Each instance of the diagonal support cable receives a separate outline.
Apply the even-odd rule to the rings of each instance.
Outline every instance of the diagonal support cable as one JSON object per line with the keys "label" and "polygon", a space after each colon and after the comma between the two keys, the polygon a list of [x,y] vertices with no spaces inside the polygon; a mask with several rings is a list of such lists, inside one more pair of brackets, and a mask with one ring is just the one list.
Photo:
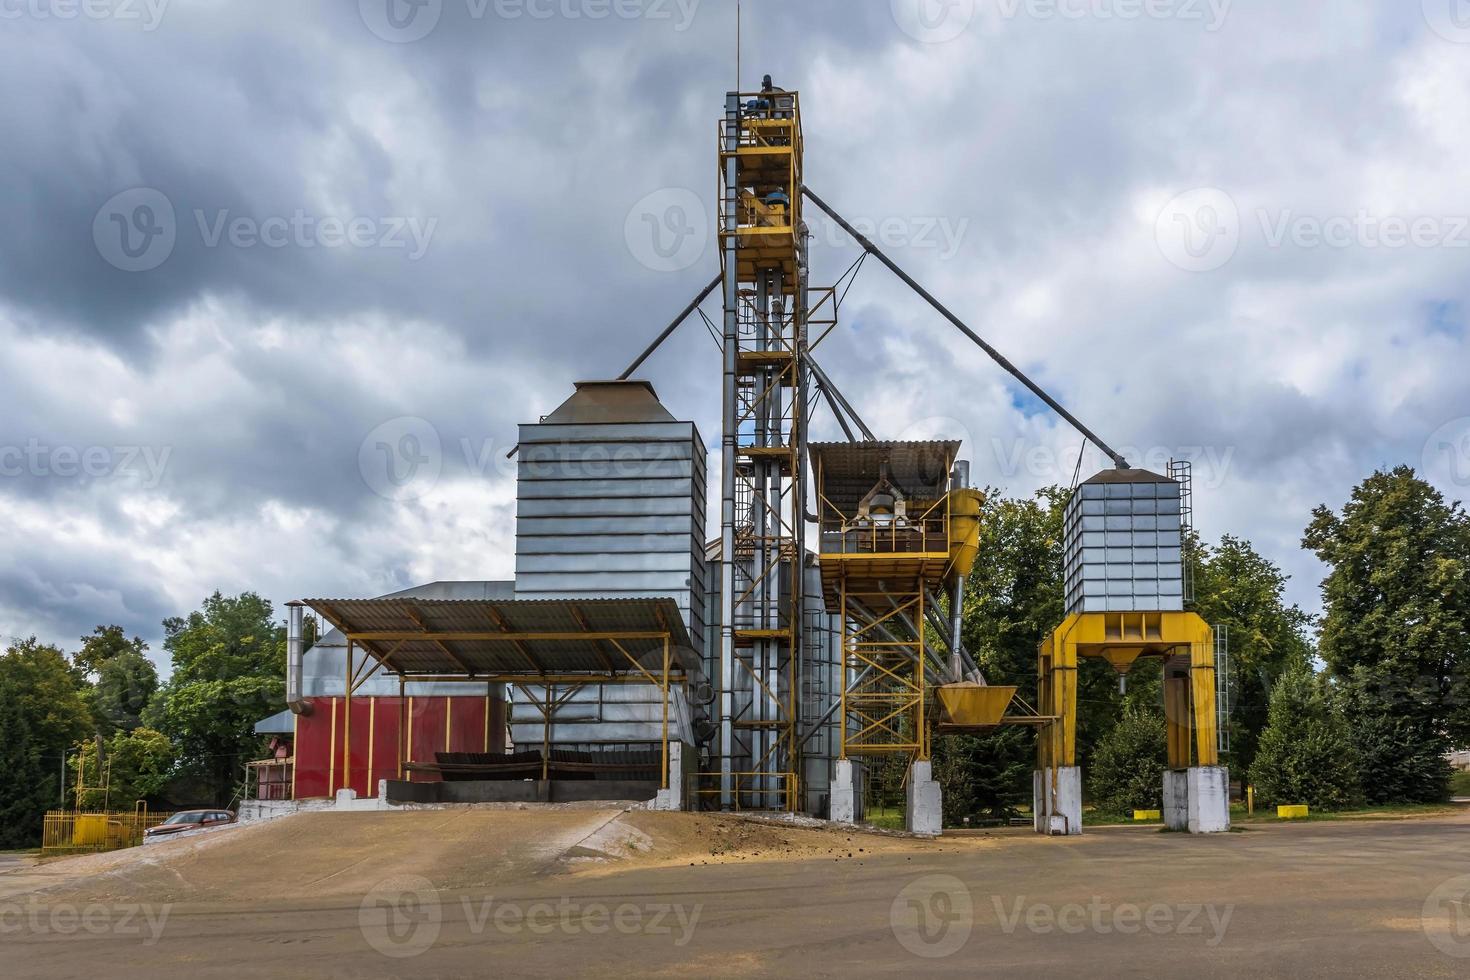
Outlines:
{"label": "diagonal support cable", "polygon": [[875,441],[876,437],[814,359],[809,354],[804,360],[817,381],[820,390],[838,403],[846,412],[867,440]]}
{"label": "diagonal support cable", "polygon": [[865,236],[839,215],[808,187],[803,184],[802,193],[857,241],[866,251],[874,256],[954,326],[983,350],[997,363],[1113,460],[1119,469],[1129,468],[1126,459],[1114,450],[998,351],[971,329],[880,250]]}

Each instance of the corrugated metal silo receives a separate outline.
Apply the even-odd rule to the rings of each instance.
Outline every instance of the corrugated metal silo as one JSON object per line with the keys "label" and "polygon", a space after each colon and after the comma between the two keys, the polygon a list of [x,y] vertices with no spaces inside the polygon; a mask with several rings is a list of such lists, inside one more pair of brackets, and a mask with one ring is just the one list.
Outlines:
{"label": "corrugated metal silo", "polygon": [[642,381],[578,382],[574,395],[540,422],[522,425],[519,432],[515,585],[517,598],[675,598],[697,651],[703,651],[706,568],[704,559],[706,450],[694,423],[676,420],[660,403],[652,386]]}
{"label": "corrugated metal silo", "polygon": [[1183,610],[1181,484],[1173,479],[1143,469],[1110,469],[1100,473],[1079,485],[1064,514],[1064,571],[1066,612]]}

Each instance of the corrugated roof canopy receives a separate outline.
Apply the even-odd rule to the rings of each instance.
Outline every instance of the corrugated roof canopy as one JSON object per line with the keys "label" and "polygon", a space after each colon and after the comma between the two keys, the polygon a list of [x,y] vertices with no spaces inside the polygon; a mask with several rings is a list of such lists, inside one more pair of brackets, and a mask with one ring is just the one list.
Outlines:
{"label": "corrugated roof canopy", "polygon": [[813,443],[807,447],[822,481],[819,490],[830,503],[848,516],[855,514],[859,503],[879,481],[883,463],[887,463],[889,479],[908,497],[916,499],[937,499],[946,491],[951,469],[962,444],[958,441],[891,442],[883,441],[857,441],[830,443]]}
{"label": "corrugated roof canopy", "polygon": [[667,598],[647,599],[509,600],[392,597],[372,599],[301,599],[394,673],[427,676],[521,676],[534,681],[538,675],[638,673],[620,647],[650,671],[662,668],[663,636],[668,634],[672,648],[671,667],[692,672],[698,663],[675,601]]}

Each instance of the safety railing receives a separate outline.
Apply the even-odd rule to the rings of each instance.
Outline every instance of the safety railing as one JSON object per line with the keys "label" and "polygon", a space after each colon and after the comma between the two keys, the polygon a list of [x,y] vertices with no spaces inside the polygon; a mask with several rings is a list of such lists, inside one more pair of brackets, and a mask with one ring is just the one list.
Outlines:
{"label": "safety railing", "polygon": [[914,514],[864,518],[847,516],[823,496],[818,496],[823,509],[819,523],[821,553],[831,555],[904,554],[931,554],[948,553],[950,549],[948,495],[923,507]]}
{"label": "safety railing", "polygon": [[[790,811],[795,809],[798,783],[796,774],[792,772],[735,772],[730,774],[729,808],[734,811]],[[693,774],[689,779],[688,792],[694,809],[705,810],[722,809],[725,797],[722,774],[717,772]]]}

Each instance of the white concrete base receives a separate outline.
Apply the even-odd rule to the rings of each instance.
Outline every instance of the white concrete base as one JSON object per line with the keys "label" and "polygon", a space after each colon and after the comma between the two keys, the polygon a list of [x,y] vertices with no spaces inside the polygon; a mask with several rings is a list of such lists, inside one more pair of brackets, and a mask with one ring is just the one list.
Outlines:
{"label": "white concrete base", "polygon": [[668,788],[658,790],[655,798],[649,804],[650,809],[658,811],[678,811],[684,809],[684,775],[682,762],[684,755],[684,743],[672,740],[669,744]]}
{"label": "white concrete base", "polygon": [[1163,778],[1164,816],[1166,826],[1172,830],[1194,833],[1218,833],[1230,830],[1229,793],[1229,773],[1226,767],[1212,766],[1165,772]]}
{"label": "white concrete base", "polygon": [[1184,770],[1165,770],[1162,776],[1162,791],[1163,801],[1162,814],[1165,825],[1170,831],[1187,831],[1189,819],[1188,809],[1188,773]]}
{"label": "white concrete base", "polygon": [[860,786],[854,763],[851,759],[839,759],[834,762],[834,774],[830,784],[829,802],[829,817],[832,821],[846,823],[855,823],[859,816]]}
{"label": "white concrete base", "polygon": [[939,836],[942,829],[942,798],[940,785],[932,779],[932,766],[930,761],[916,761],[911,763],[906,790],[906,828],[910,833]]}
{"label": "white concrete base", "polygon": [[376,797],[359,798],[355,791],[351,789],[340,789],[335,793],[334,809],[340,811],[369,812],[390,809],[390,805],[387,801],[386,792],[386,786],[387,780],[379,780],[378,787],[378,793]]}
{"label": "white concrete base", "polygon": [[1061,767],[1056,771],[1057,781],[1057,792],[1054,806],[1051,791],[1052,770],[1036,770],[1033,774],[1033,805],[1034,827],[1036,832],[1056,836],[1076,835],[1082,833],[1082,791],[1081,768],[1075,767]]}

